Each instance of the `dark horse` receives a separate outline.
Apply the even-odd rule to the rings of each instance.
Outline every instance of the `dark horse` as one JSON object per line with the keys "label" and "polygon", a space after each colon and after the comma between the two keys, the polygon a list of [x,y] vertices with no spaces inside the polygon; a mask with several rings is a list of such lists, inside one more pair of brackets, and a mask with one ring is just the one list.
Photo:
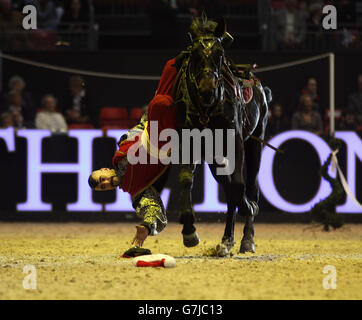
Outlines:
{"label": "dark horse", "polygon": [[[251,135],[263,140],[267,122],[268,104],[271,99],[270,89],[264,91],[259,81],[249,72],[253,97],[247,104],[242,95],[243,81],[231,61],[225,56],[224,47],[227,33],[224,20],[217,23],[203,18],[194,20],[191,27],[192,37],[192,44],[185,53],[184,59],[174,87],[175,102],[178,112],[178,128],[196,129],[210,128],[214,134],[216,129],[233,129],[235,133],[235,170],[226,175],[217,175],[217,168],[221,166],[215,161],[209,165],[212,173],[217,182],[222,185],[227,200],[227,212],[226,225],[222,241],[217,248],[217,254],[221,256],[227,256],[234,244],[234,227],[237,208],[239,214],[245,217],[245,224],[240,249],[241,253],[254,252],[254,229],[253,225],[254,217],[258,212],[259,191],[256,180],[260,165],[262,145],[259,141],[250,138]],[[182,164],[179,177],[181,188],[179,200],[180,221],[183,225],[182,232],[185,246],[190,247],[197,245],[200,241],[194,226],[195,219],[192,207],[191,192],[195,165]],[[224,133],[224,155],[226,152],[227,138]]]}

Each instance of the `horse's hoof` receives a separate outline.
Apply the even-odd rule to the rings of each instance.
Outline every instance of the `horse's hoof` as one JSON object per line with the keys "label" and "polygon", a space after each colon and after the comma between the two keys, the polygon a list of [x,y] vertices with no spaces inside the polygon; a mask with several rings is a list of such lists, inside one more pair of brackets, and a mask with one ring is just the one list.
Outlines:
{"label": "horse's hoof", "polygon": [[193,247],[199,244],[200,240],[200,239],[196,231],[191,234],[183,234],[183,240],[184,246],[189,247]]}
{"label": "horse's hoof", "polygon": [[230,250],[228,246],[222,243],[221,243],[216,246],[216,256],[221,257],[225,257],[230,256]]}
{"label": "horse's hoof", "polygon": [[239,252],[242,253],[250,252],[255,253],[255,246],[253,240],[242,240]]}

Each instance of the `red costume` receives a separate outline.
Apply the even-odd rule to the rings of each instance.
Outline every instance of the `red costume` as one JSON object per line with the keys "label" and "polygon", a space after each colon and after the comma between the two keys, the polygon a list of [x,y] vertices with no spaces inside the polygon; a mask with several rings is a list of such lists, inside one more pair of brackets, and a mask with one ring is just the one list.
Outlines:
{"label": "red costume", "polygon": [[[162,73],[161,78],[155,96],[148,105],[148,122],[153,121],[158,121],[158,132],[164,129],[171,128],[176,129],[176,108],[173,104],[172,89],[178,71],[174,65],[176,60],[175,58],[167,62]],[[166,170],[169,166],[163,164],[158,160],[158,164],[137,164],[133,165],[129,162],[126,170],[121,187],[123,191],[130,193],[133,201],[137,195],[138,195],[153,184]],[[113,164],[117,169],[117,163],[127,155],[129,148],[141,139],[143,147],[147,148],[149,155],[149,143],[150,129],[147,124],[144,131],[137,134],[136,139],[122,141],[113,158]],[[158,142],[158,149],[159,149],[167,142]]]}

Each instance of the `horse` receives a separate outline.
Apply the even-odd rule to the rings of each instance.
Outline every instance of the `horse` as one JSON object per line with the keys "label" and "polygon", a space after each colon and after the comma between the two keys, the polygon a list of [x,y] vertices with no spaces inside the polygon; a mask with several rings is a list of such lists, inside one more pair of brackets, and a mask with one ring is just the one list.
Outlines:
{"label": "horse", "polygon": [[[255,252],[254,237],[254,218],[258,213],[259,190],[257,184],[257,177],[260,166],[262,146],[260,142],[264,137],[268,114],[268,104],[271,100],[271,92],[269,88],[264,89],[259,80],[252,76],[250,80],[252,84],[249,90],[253,95],[250,101],[245,101],[242,93],[243,83],[239,74],[235,72],[235,65],[226,57],[224,47],[224,37],[227,33],[225,21],[218,22],[215,28],[215,23],[204,18],[194,20],[194,33],[191,46],[189,46],[174,85],[175,104],[177,108],[177,118],[178,128],[187,129],[211,129],[213,133],[218,129],[233,129],[235,133],[235,170],[225,175],[218,175],[217,170],[220,166],[217,161],[208,164],[215,179],[222,187],[226,198],[227,208],[226,225],[221,242],[217,247],[217,256],[227,256],[234,245],[234,228],[237,209],[239,215],[245,217],[245,223],[239,253]],[[178,206],[179,210],[179,220],[183,227],[182,231],[184,246],[189,247],[196,246],[200,240],[195,227],[195,216],[192,206],[191,194],[195,164],[182,164],[178,179],[181,187]],[[224,133],[224,149],[227,143],[227,138]]]}

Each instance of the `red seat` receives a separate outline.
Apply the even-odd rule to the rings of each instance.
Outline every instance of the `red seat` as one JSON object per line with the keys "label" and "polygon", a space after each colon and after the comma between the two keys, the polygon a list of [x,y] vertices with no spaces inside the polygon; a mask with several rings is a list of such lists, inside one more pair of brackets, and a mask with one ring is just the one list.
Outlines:
{"label": "red seat", "polygon": [[133,108],[131,111],[130,115],[130,119],[133,120],[140,120],[142,117],[143,113],[142,108]]}
{"label": "red seat", "polygon": [[89,123],[84,123],[80,124],[70,124],[68,127],[68,129],[94,129],[94,128],[93,124]]}
{"label": "red seat", "polygon": [[134,108],[131,110],[130,117],[130,126],[133,127],[137,125],[142,117],[143,113],[142,108]]}
{"label": "red seat", "polygon": [[106,125],[101,127],[101,130],[102,128],[104,134],[106,134],[107,130],[120,129],[130,129],[129,121],[124,121],[124,122],[114,125]]}
{"label": "red seat", "polygon": [[128,124],[128,112],[126,108],[105,107],[101,109],[100,116],[100,125],[101,127],[111,125],[113,126],[122,125],[124,126],[127,121]]}

